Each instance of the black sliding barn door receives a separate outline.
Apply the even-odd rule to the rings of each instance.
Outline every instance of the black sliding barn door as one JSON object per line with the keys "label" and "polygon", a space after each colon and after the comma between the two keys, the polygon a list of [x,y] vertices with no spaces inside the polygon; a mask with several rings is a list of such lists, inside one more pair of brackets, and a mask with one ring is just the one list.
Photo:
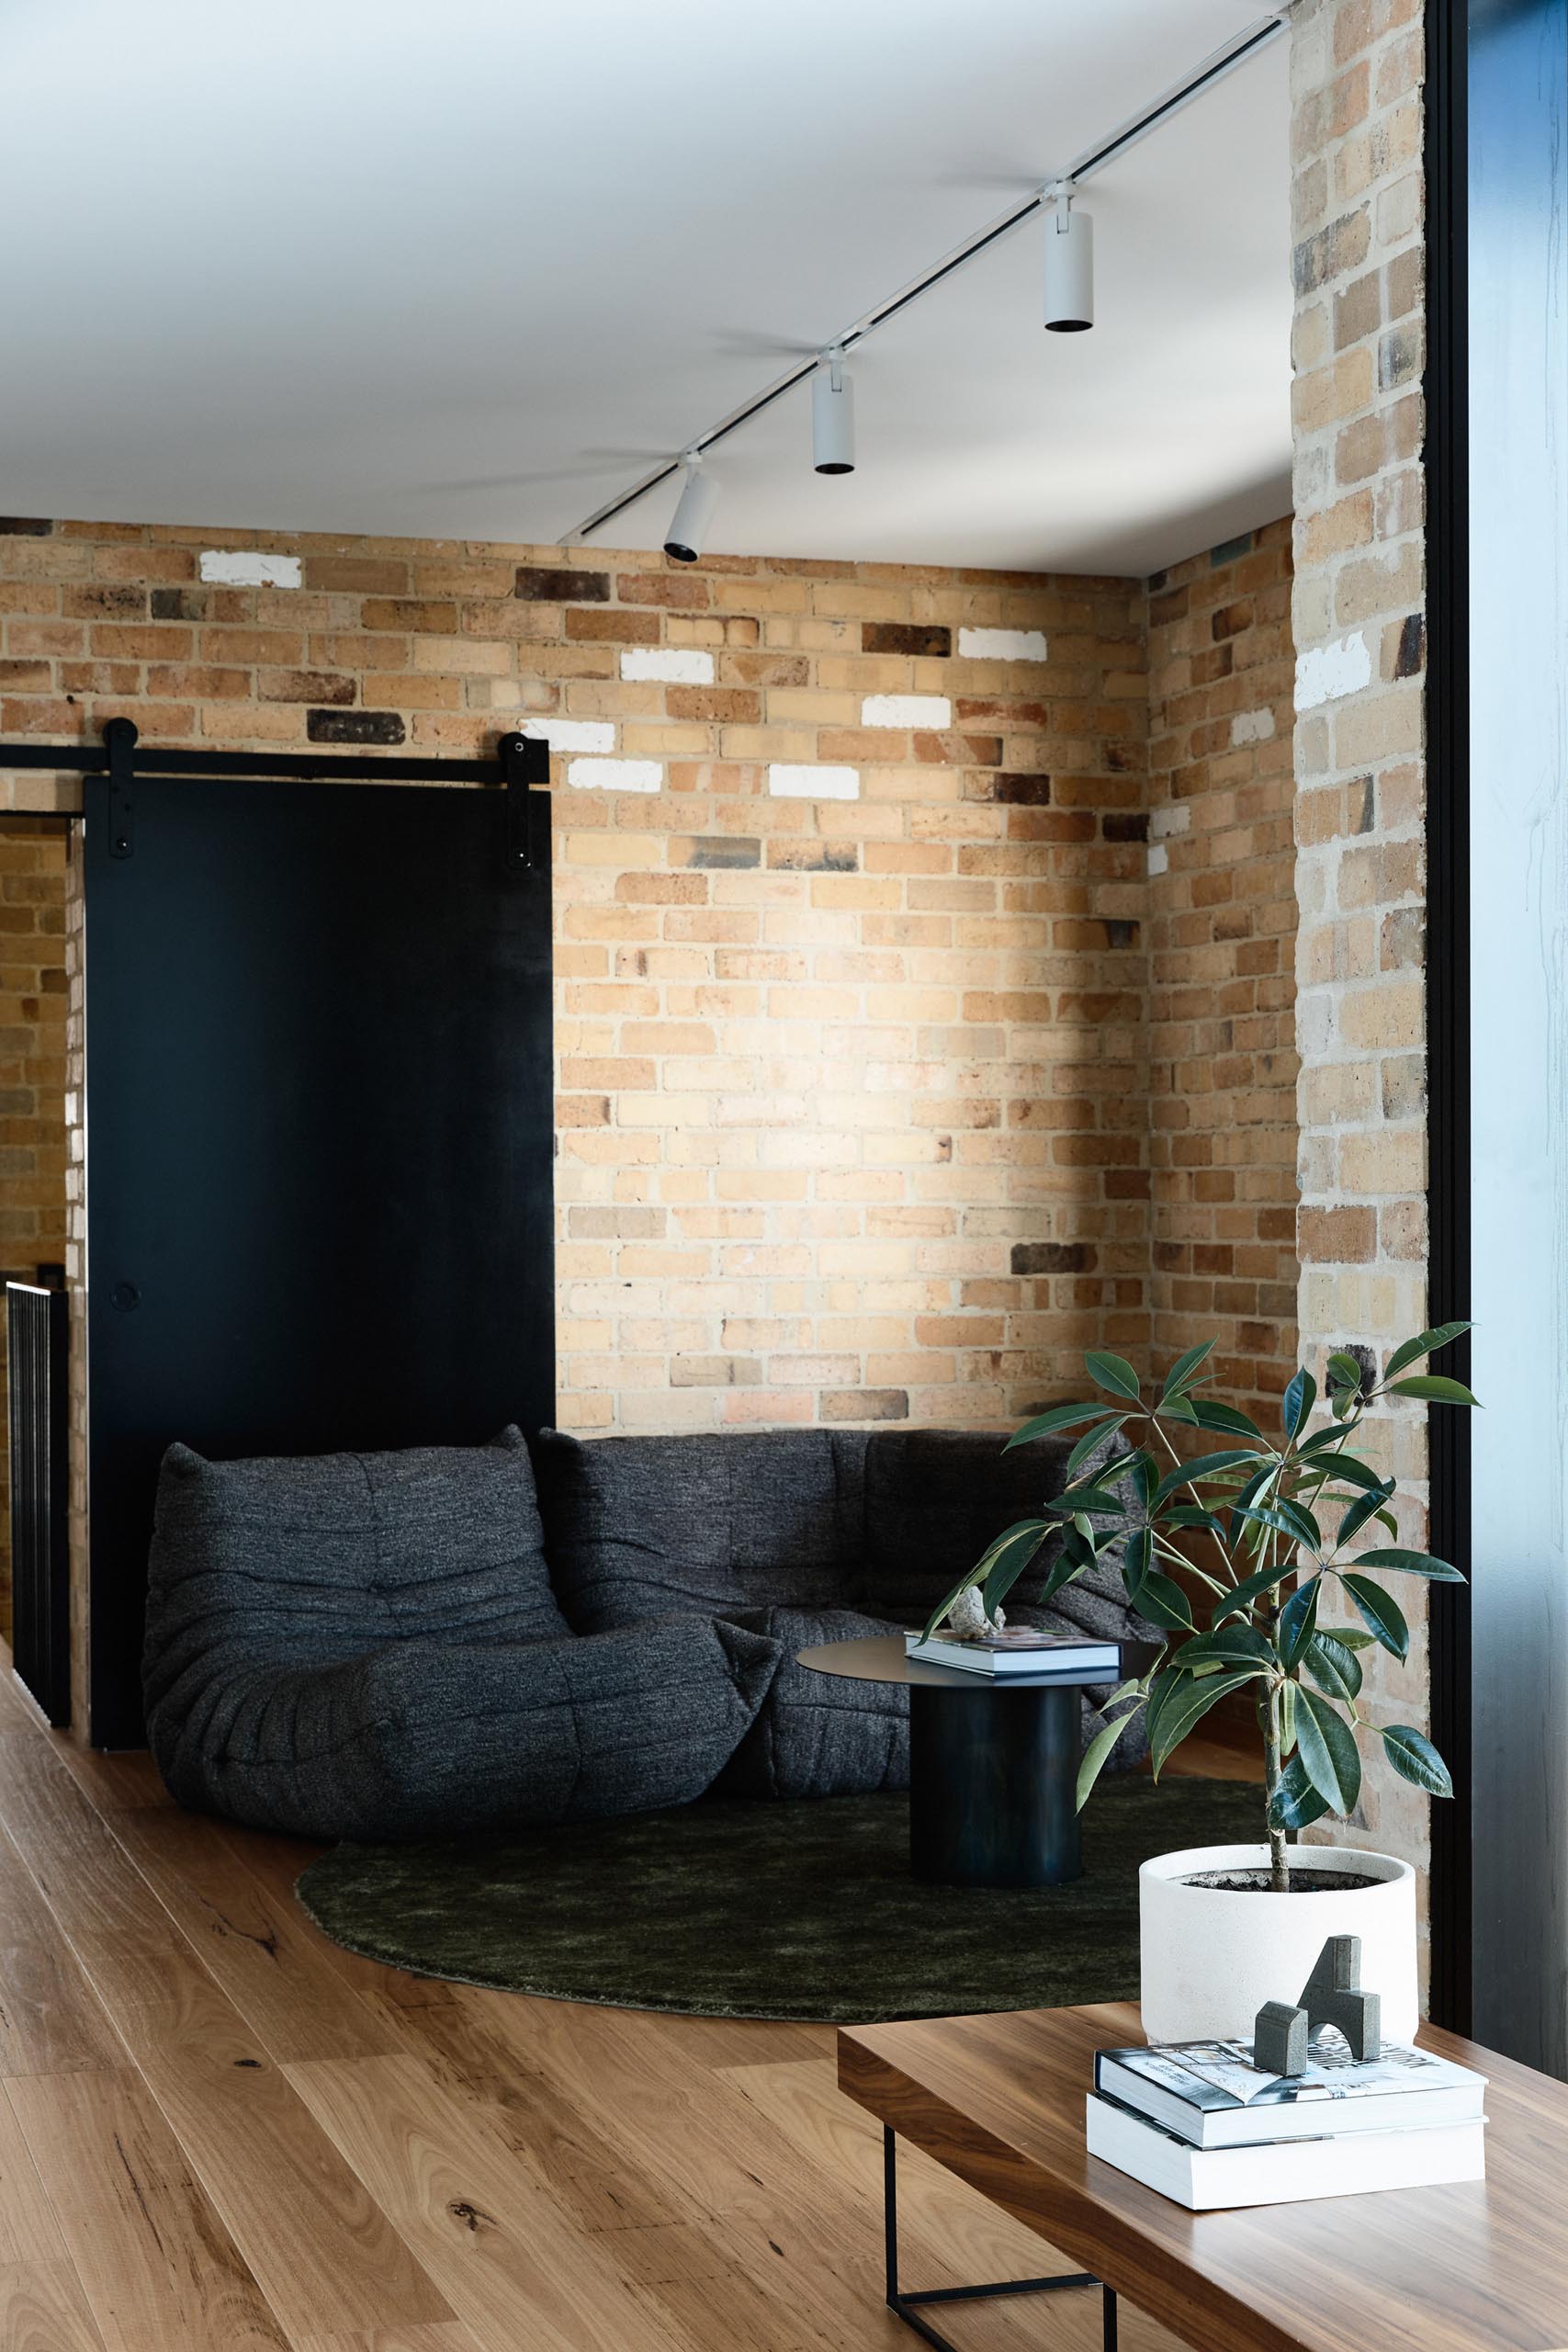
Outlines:
{"label": "black sliding barn door", "polygon": [[215,1456],[482,1441],[511,1419],[533,1427],[552,1418],[553,1387],[551,1013],[547,824],[535,822],[532,868],[509,861],[505,792],[276,782],[137,780],[133,854],[111,854],[107,778],[86,781],[85,905],[92,1739],[99,1746],[141,1745],[140,1655],[147,1550],[158,1461],[176,1438]]}

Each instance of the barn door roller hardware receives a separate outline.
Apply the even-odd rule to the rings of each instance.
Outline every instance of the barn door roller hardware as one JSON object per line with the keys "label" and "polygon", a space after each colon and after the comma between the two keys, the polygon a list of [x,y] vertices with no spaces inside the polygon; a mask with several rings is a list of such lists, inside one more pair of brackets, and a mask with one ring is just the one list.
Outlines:
{"label": "barn door roller hardware", "polygon": [[510,865],[525,871],[536,864],[536,825],[545,822],[548,804],[530,788],[548,783],[548,744],[514,732],[502,738],[493,759],[440,759],[161,750],[141,746],[136,724],[124,717],[107,721],[101,744],[0,743],[0,770],[40,770],[109,776],[109,854],[123,861],[135,855],[134,794],[136,777],[213,779],[243,777],[337,783],[472,785],[504,787],[507,795],[506,854]]}

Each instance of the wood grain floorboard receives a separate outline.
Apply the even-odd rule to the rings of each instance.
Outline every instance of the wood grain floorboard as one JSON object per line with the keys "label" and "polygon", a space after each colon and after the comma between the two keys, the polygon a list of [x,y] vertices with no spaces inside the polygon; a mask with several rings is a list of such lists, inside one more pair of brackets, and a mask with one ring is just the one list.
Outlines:
{"label": "wood grain floorboard", "polygon": [[0,2346],[4,2352],[105,2352],[103,2342],[92,2320],[79,2278],[69,2263],[53,2266],[19,2265],[0,2267]]}
{"label": "wood grain floorboard", "polygon": [[395,2037],[329,1963],[318,1945],[302,1931],[307,1924],[296,1900],[265,1884],[210,1821],[175,1811],[139,1811],[115,1818],[118,1834],[175,1923],[275,2061],[391,2054],[398,2046]]}
{"label": "wood grain floorboard", "polygon": [[[292,1895],[312,1846],[183,1815],[170,1805],[148,1758],[86,1755],[49,1733],[3,1671],[0,1678],[0,2352],[907,2352],[911,2337],[882,2306],[880,2144],[872,2120],[837,2092],[830,2029],[676,2018],[524,1998],[423,1978],[348,1954],[316,1930]],[[900,2164],[905,2279],[932,2285],[1040,2269],[1042,2245],[931,2161],[911,2154]],[[1039,2303],[969,2305],[947,2317],[963,2352],[1092,2352],[1099,2299],[1070,2296]],[[1124,2309],[1122,2352],[1169,2352],[1174,2339]],[[1230,1755],[1193,1762],[1240,1778]]]}
{"label": "wood grain floorboard", "polygon": [[414,2059],[378,2059],[299,2064],[288,2070],[320,2120],[360,2175],[485,2352],[512,2352],[521,2312],[526,2312],[529,2343],[540,2352],[580,2352],[580,2346],[645,2341],[650,2352],[678,2352],[680,2339],[667,2329],[651,2327],[612,2264],[587,2258],[589,2250],[514,2154],[473,2109],[449,2098]]}
{"label": "wood grain floorboard", "polygon": [[5,2092],[43,2181],[107,2352],[287,2352],[287,2339],[186,2160],[176,2138],[140,2074],[123,2068],[113,2073],[27,2077],[7,2083]]}
{"label": "wood grain floorboard", "polygon": [[105,2012],[63,1939],[46,1901],[16,1849],[0,1830],[0,2075],[65,2073],[80,2069],[99,2070],[122,2064],[124,2053]]}

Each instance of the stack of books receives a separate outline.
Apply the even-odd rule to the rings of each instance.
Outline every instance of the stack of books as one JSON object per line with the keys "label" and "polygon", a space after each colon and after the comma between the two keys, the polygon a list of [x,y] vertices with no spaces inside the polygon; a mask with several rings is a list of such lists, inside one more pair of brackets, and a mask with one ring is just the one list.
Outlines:
{"label": "stack of books", "polygon": [[941,1634],[927,1639],[918,1631],[906,1632],[906,1653],[910,1659],[990,1676],[1021,1674],[1043,1679],[1053,1674],[1064,1679],[1118,1679],[1121,1653],[1118,1645],[1081,1635],[1064,1635],[1022,1629],[972,1636]]}
{"label": "stack of books", "polygon": [[1337,2033],[1314,2045],[1313,2062],[1301,2075],[1280,2077],[1257,2069],[1246,2041],[1209,2041],[1097,2052],[1094,2092],[1087,2098],[1089,2153],[1193,2211],[1256,2205],[1483,2179],[1485,2076],[1412,2047],[1386,2043],[1377,2058],[1357,2063]]}

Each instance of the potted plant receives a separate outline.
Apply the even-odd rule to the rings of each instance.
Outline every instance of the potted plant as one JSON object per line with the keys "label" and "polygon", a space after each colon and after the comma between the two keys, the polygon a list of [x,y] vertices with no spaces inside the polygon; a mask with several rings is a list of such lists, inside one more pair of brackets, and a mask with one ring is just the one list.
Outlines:
{"label": "potted plant", "polygon": [[[1108,1557],[1118,1560],[1131,1602],[1162,1636],[1156,1664],[1116,1691],[1084,1757],[1077,1793],[1080,1810],[1126,1725],[1144,1714],[1156,1776],[1182,1739],[1231,1691],[1254,1690],[1265,1766],[1258,1845],[1173,1853],[1145,1864],[1140,1874],[1144,2025],[1152,2041],[1247,2034],[1264,2000],[1294,1998],[1328,1934],[1359,1935],[1364,1984],[1382,1995],[1384,2035],[1408,2041],[1418,2024],[1414,1873],[1404,1860],[1359,1849],[1293,1843],[1309,1824],[1353,1811],[1361,1787],[1361,1653],[1376,1644],[1404,1660],[1409,1627],[1382,1574],[1462,1582],[1452,1565],[1401,1544],[1391,1507],[1396,1491],[1356,1450],[1369,1407],[1388,1396],[1470,1408],[1477,1401],[1460,1382],[1416,1367],[1471,1327],[1460,1321],[1422,1332],[1393,1351],[1382,1378],[1346,1351],[1328,1356],[1323,1413],[1314,1375],[1299,1369],[1283,1392],[1280,1442],[1272,1443],[1244,1412],[1205,1395],[1213,1340],[1182,1354],[1147,1405],[1134,1369],[1119,1355],[1090,1351],[1084,1361],[1100,1399],[1056,1407],[1026,1421],[1008,1447],[1076,1430],[1062,1494],[1000,1534],[933,1615],[928,1634],[972,1589],[994,1625],[1004,1599],[1049,1539],[1057,1541],[1040,1597],[1045,1601]],[[1447,1767],[1420,1730],[1395,1724],[1376,1730],[1393,1770],[1431,1796],[1452,1795]],[[1220,1443],[1183,1454],[1196,1431]],[[1331,1598],[1348,1605],[1348,1623],[1326,1615]]]}

